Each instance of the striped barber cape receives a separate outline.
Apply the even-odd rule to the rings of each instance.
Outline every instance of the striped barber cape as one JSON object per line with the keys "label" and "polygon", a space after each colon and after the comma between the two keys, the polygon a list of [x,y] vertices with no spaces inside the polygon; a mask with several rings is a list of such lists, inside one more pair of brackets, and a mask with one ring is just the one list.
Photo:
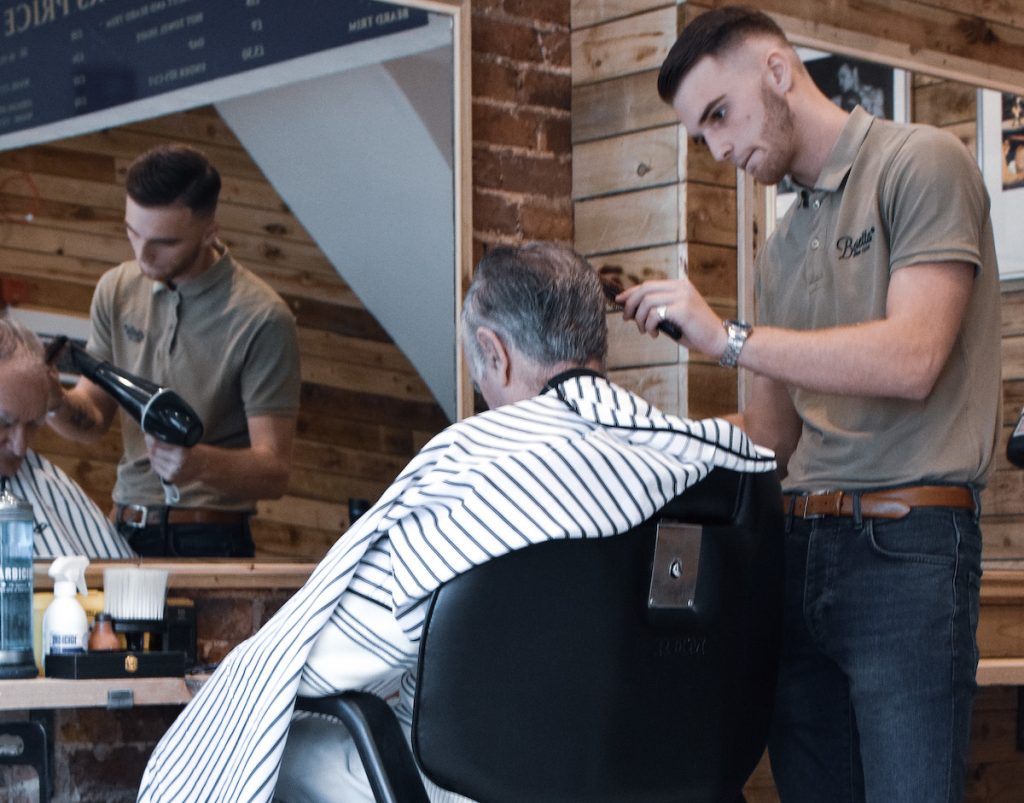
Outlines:
{"label": "striped barber cape", "polygon": [[32,450],[27,450],[19,470],[10,480],[11,491],[32,506],[34,518],[34,558],[48,560],[63,555],[83,555],[93,559],[123,559],[136,557],[135,553],[98,507],[76,483],[56,465]]}
{"label": "striped barber cape", "polygon": [[[297,693],[322,694],[356,688],[381,691],[387,679],[365,671],[366,661],[348,649],[331,649],[333,642],[351,644],[356,629],[343,601],[352,598],[365,606],[369,593],[353,594],[350,588],[367,566],[375,566],[379,577],[374,583],[408,641],[407,654],[389,662],[399,675],[413,672],[426,599],[441,584],[476,565],[522,547],[552,539],[605,537],[622,533],[643,522],[675,496],[705,477],[713,467],[756,472],[775,468],[772,452],[754,446],[742,432],[721,419],[690,421],[662,413],[637,396],[588,371],[576,371],[537,397],[480,414],[452,425],[429,442],[378,501],[332,548],[305,584],[258,633],[233,650],[160,741],[147,766],[139,792],[139,801],[269,801],[273,793]],[[364,630],[361,634],[367,654],[381,654],[389,648]]]}

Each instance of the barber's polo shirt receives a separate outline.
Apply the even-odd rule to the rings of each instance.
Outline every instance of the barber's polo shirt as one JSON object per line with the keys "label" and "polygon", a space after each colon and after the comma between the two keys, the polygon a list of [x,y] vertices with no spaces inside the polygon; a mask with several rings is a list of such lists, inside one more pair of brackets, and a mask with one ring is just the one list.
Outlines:
{"label": "barber's polo shirt", "polygon": [[[983,483],[992,465],[1000,418],[1000,307],[998,274],[987,196],[977,164],[962,143],[948,133],[926,126],[904,125],[876,119],[858,108],[851,114],[814,187],[803,191],[757,258],[758,323],[798,330],[814,330],[884,319],[890,274],[923,263],[962,261],[976,266],[969,305],[949,358],[928,398],[922,401],[846,396],[788,388],[804,426],[784,486],[791,489],[860,488],[926,481]],[[844,371],[841,361],[833,370]]]}
{"label": "barber's polo shirt", "polygon": [[[234,261],[221,245],[222,257],[202,274],[173,287],[146,278],[133,260],[104,273],[97,287],[92,304],[92,332],[87,348],[101,359],[178,393],[196,410],[205,426],[202,443],[225,448],[249,447],[247,417],[294,414],[298,411],[300,382],[297,337],[294,319],[288,307],[270,286]],[[142,432],[134,420],[121,414],[124,449],[113,497],[120,504],[161,505],[166,501],[158,478],[151,469]],[[228,510],[253,510],[255,500],[231,498],[199,482],[179,486],[182,507],[211,507]]]}

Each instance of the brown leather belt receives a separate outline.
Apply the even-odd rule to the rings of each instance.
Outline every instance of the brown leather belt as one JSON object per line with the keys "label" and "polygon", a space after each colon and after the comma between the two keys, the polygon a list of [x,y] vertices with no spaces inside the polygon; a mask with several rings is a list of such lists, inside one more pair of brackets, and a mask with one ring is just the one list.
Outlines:
{"label": "brown leather belt", "polygon": [[159,506],[127,505],[117,505],[113,512],[112,519],[115,524],[124,524],[130,527],[139,528],[150,526],[160,526],[166,511],[166,520],[169,525],[186,524],[211,524],[227,526],[243,526],[250,514],[245,512],[198,508],[179,508]]}
{"label": "brown leather belt", "polygon": [[859,496],[861,516],[867,518],[899,519],[907,515],[911,509],[919,507],[942,507],[975,510],[974,493],[968,488],[963,486],[921,485],[867,492],[828,491],[783,495],[784,511],[798,518],[813,519],[829,516],[854,516],[855,498]]}

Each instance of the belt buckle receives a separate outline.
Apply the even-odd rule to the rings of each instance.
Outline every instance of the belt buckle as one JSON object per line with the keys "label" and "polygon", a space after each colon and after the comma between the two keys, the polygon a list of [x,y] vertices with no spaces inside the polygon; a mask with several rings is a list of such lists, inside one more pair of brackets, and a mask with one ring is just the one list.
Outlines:
{"label": "belt buckle", "polygon": [[810,497],[835,495],[836,499],[834,510],[828,510],[813,513],[808,510],[808,501],[804,502],[804,520],[815,520],[824,518],[828,516],[836,516],[840,515],[844,492],[828,489],[821,489],[823,490],[811,491],[804,496],[807,501]]}
{"label": "belt buckle", "polygon": [[[136,504],[127,504],[122,506],[122,510],[121,519],[122,523],[131,528],[136,529],[142,529],[148,526],[148,517],[149,511],[148,506]],[[124,519],[124,511],[129,510],[141,513],[141,519],[138,521]]]}

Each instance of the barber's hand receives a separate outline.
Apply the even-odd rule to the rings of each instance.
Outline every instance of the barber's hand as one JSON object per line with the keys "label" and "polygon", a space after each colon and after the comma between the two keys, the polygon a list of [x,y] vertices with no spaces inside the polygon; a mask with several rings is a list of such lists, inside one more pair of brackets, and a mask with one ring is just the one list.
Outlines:
{"label": "barber's hand", "polygon": [[200,471],[201,456],[195,450],[169,444],[148,434],[144,436],[152,469],[161,479],[174,484],[184,484],[196,478]]}
{"label": "barber's hand", "polygon": [[683,333],[680,344],[718,359],[725,350],[728,340],[722,321],[707,303],[686,276],[677,280],[653,280],[628,288],[615,299],[623,305],[623,317],[627,320],[635,320],[639,330],[656,336],[658,323],[662,320],[659,309],[664,306],[664,318],[679,326]]}

